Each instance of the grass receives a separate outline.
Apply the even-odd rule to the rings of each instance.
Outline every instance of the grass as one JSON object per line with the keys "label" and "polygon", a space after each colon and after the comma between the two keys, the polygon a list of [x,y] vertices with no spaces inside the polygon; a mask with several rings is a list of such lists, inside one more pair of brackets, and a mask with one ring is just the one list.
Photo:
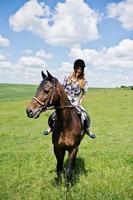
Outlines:
{"label": "grass", "polygon": [[[133,124],[132,117],[133,109],[132,105],[133,101],[133,91],[128,89],[90,89],[87,94],[84,100],[83,105],[90,114],[91,116],[91,129],[96,133],[97,139],[91,140],[86,135],[80,146],[79,152],[77,157],[76,180],[75,184],[67,191],[63,183],[58,187],[54,184],[56,161],[53,152],[51,139],[51,135],[44,137],[41,133],[47,126],[47,120],[50,112],[44,113],[37,120],[26,118],[25,109],[34,93],[37,87],[28,85],[20,85],[0,84],[0,114],[1,112],[0,126],[0,199],[5,200],[80,200],[133,200],[133,142]],[[65,160],[68,159],[66,155]]]}

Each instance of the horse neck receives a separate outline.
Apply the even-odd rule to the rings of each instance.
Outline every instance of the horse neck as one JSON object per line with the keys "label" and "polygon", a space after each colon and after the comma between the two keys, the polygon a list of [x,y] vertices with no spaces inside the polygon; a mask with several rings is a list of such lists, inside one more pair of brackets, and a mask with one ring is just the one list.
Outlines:
{"label": "horse neck", "polygon": [[74,109],[70,108],[67,108],[67,106],[71,106],[70,102],[65,91],[64,90],[62,86],[61,85],[58,89],[58,93],[59,97],[58,106],[56,107],[61,107],[61,109],[57,109],[56,111],[57,115],[58,118],[59,116],[59,119],[63,119],[63,123],[66,123],[67,120],[68,124],[71,120],[72,122],[72,110]]}

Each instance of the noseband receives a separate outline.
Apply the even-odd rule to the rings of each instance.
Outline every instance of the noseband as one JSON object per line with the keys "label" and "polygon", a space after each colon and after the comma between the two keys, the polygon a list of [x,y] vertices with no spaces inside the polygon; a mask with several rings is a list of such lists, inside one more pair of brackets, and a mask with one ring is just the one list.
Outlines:
{"label": "noseband", "polygon": [[39,100],[39,99],[35,97],[31,98],[35,100],[42,106],[44,106],[44,103]]}

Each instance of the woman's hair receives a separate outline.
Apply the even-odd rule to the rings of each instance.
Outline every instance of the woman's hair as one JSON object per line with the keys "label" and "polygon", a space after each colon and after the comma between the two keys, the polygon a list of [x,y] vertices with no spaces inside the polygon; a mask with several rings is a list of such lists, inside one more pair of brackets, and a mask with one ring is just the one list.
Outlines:
{"label": "woman's hair", "polygon": [[85,85],[85,81],[84,72],[78,77],[76,77],[76,72],[74,69],[74,72],[68,76],[69,81],[74,80],[72,79],[76,79],[77,80],[79,85],[81,89],[84,89]]}

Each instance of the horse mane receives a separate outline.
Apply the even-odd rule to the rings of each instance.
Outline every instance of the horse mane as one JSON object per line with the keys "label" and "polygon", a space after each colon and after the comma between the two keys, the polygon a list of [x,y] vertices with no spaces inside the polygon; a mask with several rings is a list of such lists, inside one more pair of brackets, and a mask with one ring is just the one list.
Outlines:
{"label": "horse mane", "polygon": [[56,84],[56,88],[59,95],[64,101],[67,105],[70,105],[70,102],[66,93],[64,89],[64,86],[57,80]]}

